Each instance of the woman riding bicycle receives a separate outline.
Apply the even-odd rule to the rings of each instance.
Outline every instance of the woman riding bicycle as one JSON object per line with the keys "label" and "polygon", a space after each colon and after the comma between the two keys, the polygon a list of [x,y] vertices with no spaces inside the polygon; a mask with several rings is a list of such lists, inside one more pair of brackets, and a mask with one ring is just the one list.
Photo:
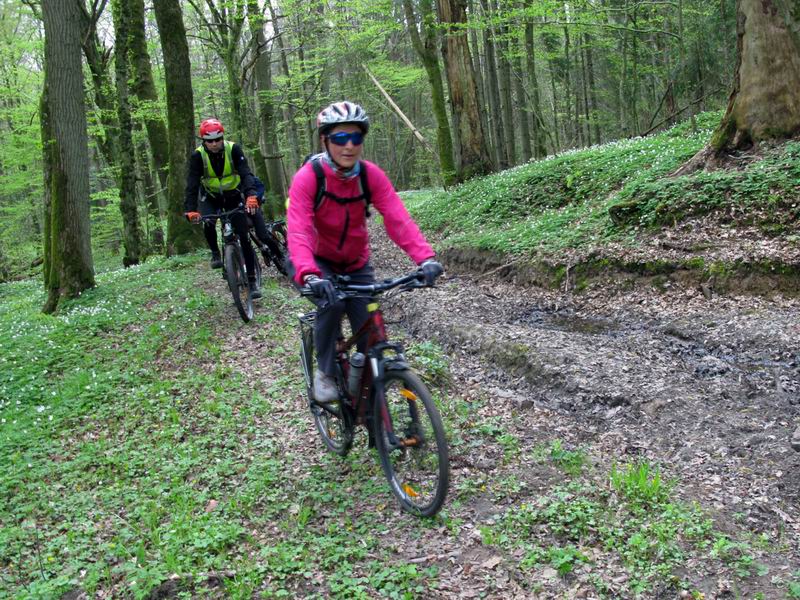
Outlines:
{"label": "woman riding bicycle", "polygon": [[404,206],[385,173],[376,164],[361,159],[364,138],[369,130],[369,117],[360,105],[343,100],[324,108],[317,117],[317,126],[324,152],[311,158],[295,175],[290,188],[287,215],[288,244],[293,280],[299,285],[308,285],[315,297],[319,309],[315,322],[315,343],[318,354],[318,367],[314,379],[314,397],[319,403],[338,399],[338,392],[333,375],[335,371],[335,345],[342,316],[346,312],[354,332],[367,320],[369,298],[352,298],[337,302],[335,289],[328,278],[335,274],[348,274],[352,283],[367,284],[374,282],[374,271],[369,262],[369,248],[366,219],[370,200],[381,214],[389,237],[421,267],[429,286],[443,272],[434,252]]}

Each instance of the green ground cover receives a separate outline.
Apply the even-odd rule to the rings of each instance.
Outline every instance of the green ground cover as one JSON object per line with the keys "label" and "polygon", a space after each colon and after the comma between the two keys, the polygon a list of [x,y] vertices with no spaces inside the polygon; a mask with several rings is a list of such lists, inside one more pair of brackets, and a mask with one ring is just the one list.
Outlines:
{"label": "green ground cover", "polygon": [[800,177],[800,141],[764,149],[759,159],[747,163],[740,169],[701,172],[679,177],[667,176],[706,145],[722,114],[704,113],[696,117],[696,125],[688,120],[659,135],[629,139],[564,153],[465,183],[448,192],[431,190],[406,193],[404,198],[421,226],[441,233],[445,245],[482,248],[512,254],[556,251],[563,248],[593,246],[608,240],[636,243],[638,232],[664,226],[672,226],[688,218],[715,212],[735,225],[758,225],[766,235],[795,235],[800,209],[796,199]]}
{"label": "green ground cover", "polygon": [[[474,504],[481,499],[505,507],[497,519],[480,525],[481,546],[498,554],[509,569],[522,568],[521,584],[535,591],[543,569],[552,568],[563,578],[583,567],[594,573],[597,593],[606,594],[605,564],[619,564],[630,573],[630,595],[665,586],[692,589],[673,569],[682,561],[700,557],[713,569],[732,569],[741,581],[768,576],[764,554],[782,552],[782,542],[721,534],[699,507],[683,505],[655,465],[602,465],[586,449],[570,448],[557,439],[536,447],[520,435],[525,423],[504,420],[488,411],[492,397],[466,401],[449,389],[448,357],[432,343],[411,344],[409,355],[433,386],[448,432],[453,457],[491,450],[503,457],[495,470],[456,476],[446,509],[433,521],[406,517],[395,505],[374,455],[366,449],[364,437],[344,461],[322,451],[302,401],[294,315],[307,306],[287,288],[268,281],[254,323],[241,324],[215,273],[206,269],[204,256],[152,260],[135,268],[99,274],[97,285],[53,316],[38,313],[44,299],[38,280],[0,285],[0,574],[0,595],[16,598],[52,598],[75,589],[141,599],[173,583],[173,597],[266,597],[413,598],[433,594],[450,567],[436,561],[408,562],[421,553],[468,543],[476,526]],[[521,471],[533,463],[558,474],[559,484],[536,492],[524,484]],[[792,594],[798,579],[777,582]],[[491,593],[490,580],[477,580]]]}

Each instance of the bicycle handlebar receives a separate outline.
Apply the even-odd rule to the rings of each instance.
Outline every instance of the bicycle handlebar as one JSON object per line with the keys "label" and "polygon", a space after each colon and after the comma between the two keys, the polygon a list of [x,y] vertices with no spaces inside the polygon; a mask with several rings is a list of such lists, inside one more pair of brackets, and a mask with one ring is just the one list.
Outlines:
{"label": "bicycle handlebar", "polygon": [[[330,279],[338,293],[337,295],[339,300],[349,297],[353,297],[362,294],[376,295],[400,286],[403,290],[408,290],[417,288],[432,287],[424,284],[424,275],[421,269],[419,269],[400,277],[392,279],[387,279],[380,283],[366,284],[353,284],[349,283],[349,276],[345,275],[336,275]],[[314,295],[309,286],[306,285],[300,288],[301,295],[305,297],[313,297]]]}
{"label": "bicycle handlebar", "polygon": [[231,216],[232,215],[241,212],[245,212],[244,206],[241,203],[239,206],[229,211],[220,212],[201,216],[199,221],[210,221]]}

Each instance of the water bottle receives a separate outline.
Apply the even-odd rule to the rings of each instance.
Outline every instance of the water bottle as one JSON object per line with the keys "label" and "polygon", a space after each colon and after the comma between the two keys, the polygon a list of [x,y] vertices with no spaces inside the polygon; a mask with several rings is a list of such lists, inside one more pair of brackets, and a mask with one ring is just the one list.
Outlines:
{"label": "water bottle", "polygon": [[358,396],[360,389],[361,378],[365,361],[365,354],[358,352],[354,352],[350,358],[350,367],[348,379],[348,391],[351,397],[355,398]]}

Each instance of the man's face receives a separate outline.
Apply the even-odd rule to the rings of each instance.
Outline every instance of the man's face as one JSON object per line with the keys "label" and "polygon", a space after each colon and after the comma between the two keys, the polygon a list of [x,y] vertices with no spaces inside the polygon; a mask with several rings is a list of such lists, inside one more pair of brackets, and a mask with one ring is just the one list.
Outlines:
{"label": "man's face", "polygon": [[224,146],[224,137],[219,138],[214,140],[204,140],[204,144],[207,151],[214,153],[219,152]]}
{"label": "man's face", "polygon": [[361,134],[362,128],[355,124],[343,124],[335,127],[327,133],[327,149],[333,160],[344,169],[349,169],[353,167],[360,158],[363,150],[363,142],[356,144],[353,139],[347,139],[343,146],[334,142],[336,134]]}

